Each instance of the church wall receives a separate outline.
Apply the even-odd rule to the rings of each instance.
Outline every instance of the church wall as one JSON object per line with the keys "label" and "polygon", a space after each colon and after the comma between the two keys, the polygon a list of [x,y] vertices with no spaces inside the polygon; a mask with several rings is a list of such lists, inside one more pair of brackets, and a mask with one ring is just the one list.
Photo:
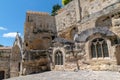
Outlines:
{"label": "church wall", "polygon": [[[113,22],[114,16],[118,14],[120,10],[120,6],[119,8],[120,4],[119,1],[114,2],[117,4],[109,5],[109,7],[103,8],[101,10],[91,14],[88,15],[90,16],[87,16],[83,18],[82,18],[81,22],[78,23],[78,27],[79,33],[87,29],[95,27],[106,27],[113,31],[114,33],[115,29],[114,31],[115,28],[112,29],[113,26],[114,28],[114,20]],[[116,20],[117,22],[117,19]]]}
{"label": "church wall", "polygon": [[48,49],[46,48],[50,47],[50,41],[52,40],[52,36],[53,38],[56,34],[55,20],[53,16],[51,16],[47,13],[36,12],[32,12],[28,11],[26,15],[26,20],[24,30],[24,42],[25,40],[24,45],[25,49],[42,49],[40,50],[44,49]]}
{"label": "church wall", "polygon": [[76,16],[75,5],[75,1],[73,1],[71,2],[63,8],[61,12],[57,13],[59,14],[55,16],[56,21],[57,31],[59,32],[67,28],[72,27],[70,26],[76,23]]}
{"label": "church wall", "polygon": [[77,8],[79,7],[75,5],[77,5],[75,1],[75,0],[71,2],[70,3],[60,10],[61,11],[57,13],[59,14],[55,16],[56,22],[56,26],[59,37],[60,36],[64,38],[70,39],[70,34],[69,36],[70,32],[70,29],[74,27],[75,27],[75,25],[77,22],[77,17],[79,19],[80,16],[78,15],[79,16],[75,16],[77,15],[76,10],[80,10],[75,8],[77,7]]}
{"label": "church wall", "polygon": [[86,17],[92,14],[100,11],[104,9],[105,8],[106,8],[111,5],[112,5],[120,0],[80,0],[80,3],[82,11],[82,18]]}
{"label": "church wall", "polygon": [[49,70],[49,66],[47,65],[49,65],[48,60],[47,49],[51,46],[51,42],[55,37],[56,35],[57,37],[57,33],[55,23],[55,18],[54,16],[50,16],[48,13],[38,12],[34,12],[28,11],[26,15],[26,20],[24,30],[24,48],[25,52],[24,50],[25,58],[23,59],[25,59],[23,63],[23,75],[30,74],[32,74],[45,71]]}
{"label": "church wall", "polygon": [[14,45],[12,49],[12,54],[10,56],[10,77],[16,77],[20,75],[20,66],[22,57],[21,56],[21,52],[19,47],[17,46],[19,45]]}
{"label": "church wall", "polygon": [[[74,0],[71,2],[63,8],[62,9],[60,13],[59,12],[57,16],[56,17],[56,25],[58,33],[58,35],[64,38],[69,39],[70,39],[71,35],[68,35],[71,33],[69,32],[72,27],[78,27],[78,31],[79,33],[87,29],[92,28],[97,26],[101,27],[106,27],[110,28],[112,25],[112,21],[110,17],[111,16],[113,15],[111,14],[116,14],[115,11],[116,13],[119,9],[120,3],[119,5],[119,0],[111,0],[113,1],[109,0]],[[101,22],[100,20],[101,17]],[[103,23],[102,21],[103,19]],[[97,25],[96,24],[97,22]]]}
{"label": "church wall", "polygon": [[[52,36],[56,36],[54,34],[58,32],[58,37],[61,37],[69,40],[73,40],[73,35],[71,34],[72,30],[72,29],[76,28],[77,29],[76,33],[80,34],[85,31],[87,30],[89,32],[85,32],[82,36],[81,39],[85,37],[84,35],[89,34],[90,32],[91,35],[87,36],[88,38],[89,36],[93,35],[93,39],[96,36],[91,33],[98,34],[97,33],[104,35],[102,36],[103,38],[107,37],[111,38],[114,40],[114,37],[116,40],[116,36],[119,37],[119,30],[117,32],[116,29],[119,29],[119,18],[120,17],[114,18],[115,14],[120,11],[120,5],[119,0],[112,0],[114,1],[108,0],[74,0],[71,2],[59,11],[58,10],[58,15],[57,15],[54,17],[50,16],[46,13],[32,12],[27,12],[26,20],[25,25],[25,29],[24,34],[25,32],[24,41],[25,39],[24,45],[26,50],[30,53],[32,53],[33,52],[29,50],[36,50],[35,52],[35,56],[37,50],[44,50],[49,48],[50,47],[50,43],[52,40]],[[115,45],[113,40],[112,42],[111,39],[106,40],[108,45],[109,53],[109,58],[92,59],[90,53],[89,39],[86,39],[88,40],[79,43],[78,41],[77,45],[80,47],[77,52],[73,49],[73,51],[62,50],[64,54],[64,60],[63,58],[64,65],[55,65],[54,57],[54,53],[53,51],[52,57],[53,61],[51,62],[52,66],[52,70],[75,70],[79,69],[105,70],[114,70],[117,68],[117,64],[115,52]],[[38,71],[39,72],[41,68],[37,66],[41,66],[41,62],[38,61],[44,56],[39,56],[40,58],[36,60],[32,60],[32,58],[28,57],[30,59],[23,64],[25,64],[24,67],[27,73],[28,74],[33,73]],[[117,35],[113,35],[112,32],[116,34]],[[60,47],[64,49],[64,46]],[[117,26],[118,28],[114,27]],[[52,26],[52,27],[49,26],[53,25]],[[44,59],[47,60],[47,59],[48,58]],[[28,66],[32,65],[31,66],[31,67]],[[95,31],[96,33],[93,32]],[[38,53],[41,54],[43,53]],[[44,68],[46,65],[45,63],[45,65]],[[81,47],[82,45],[82,49]],[[29,70],[30,68],[30,72]]]}
{"label": "church wall", "polygon": [[[66,50],[63,46],[59,47],[55,47],[53,50],[53,52],[51,56],[52,56],[51,66],[51,70],[62,71],[73,71],[77,69],[77,63],[76,65],[77,61],[77,60],[74,53]],[[56,63],[55,59],[56,61],[55,57],[56,58],[55,56],[57,51],[61,51],[63,56],[63,65],[56,65],[55,61]],[[60,58],[59,57],[59,59],[60,59]]]}
{"label": "church wall", "polygon": [[11,51],[11,47],[0,47],[0,64],[3,64],[1,65],[0,66],[0,71],[4,71],[4,79],[11,77],[10,76],[10,57]]}
{"label": "church wall", "polygon": [[117,55],[115,55],[117,62],[118,65],[120,65],[120,45],[116,45],[115,48],[115,54]]}
{"label": "church wall", "polygon": [[[120,24],[119,19],[120,17],[118,12],[120,11],[120,3],[116,3],[120,0],[74,0],[71,2],[62,9],[58,13],[55,17],[51,16],[47,13],[38,12],[34,12],[28,11],[26,15],[26,18],[24,30],[24,45],[23,50],[24,48],[24,54],[23,71],[23,75],[30,74],[41,72],[48,70],[50,66],[52,71],[53,70],[70,70],[75,71],[79,69],[96,70],[114,70],[114,72],[117,68],[117,63],[119,65],[120,61],[117,56],[119,56],[119,46],[115,46],[114,41],[110,40],[110,36],[113,40],[115,37],[115,40],[117,35],[118,39],[120,37],[120,33],[119,28]],[[61,37],[69,40],[73,40],[74,36],[76,33],[80,34],[85,31],[88,31],[84,33],[80,39],[84,39],[88,34],[92,34],[94,36],[91,38],[96,38],[96,34],[97,33],[104,35],[101,37],[105,38],[109,38],[107,39],[106,40],[108,45],[109,57],[96,59],[91,58],[90,51],[90,40],[88,35],[86,39],[86,40],[82,42],[76,42],[74,43],[78,45],[74,47],[78,47],[78,49],[66,50],[64,46],[57,46],[57,50],[58,48],[62,51],[63,55],[63,65],[55,65],[55,61],[54,50],[51,56],[51,53],[50,55],[52,60],[50,61],[49,55],[48,51],[46,51],[50,46],[51,48],[51,42],[55,36]],[[16,58],[20,59],[20,55],[13,55],[16,53],[20,54],[20,52],[19,48],[18,48],[13,47],[13,50],[11,60],[12,60],[11,65],[11,77],[14,77],[19,75],[18,67],[19,65],[20,60],[16,60]],[[111,32],[109,37],[108,35],[109,31],[110,31],[116,34],[111,36]],[[74,31],[72,32],[73,29],[76,28],[75,33]],[[54,45],[54,49],[56,48]],[[96,32],[95,34],[94,31]],[[58,31],[58,36],[57,34]],[[103,32],[104,34],[101,33]]]}
{"label": "church wall", "polygon": [[[107,43],[108,49],[109,57],[101,58],[103,57],[99,58],[92,58],[91,55],[91,40],[89,40],[89,41],[85,43],[85,48],[84,46],[85,50],[85,53],[84,58],[85,58],[82,63],[84,63],[82,65],[80,64],[82,69],[86,69],[99,70],[111,70],[118,71],[116,70],[117,66],[117,61],[115,55],[116,57],[115,51],[116,53],[115,49],[115,45],[112,45],[110,40],[109,39],[105,39]],[[99,36],[94,36],[94,38],[101,37],[103,36],[97,35]],[[104,36],[103,38],[105,38]],[[85,65],[87,66],[84,66]]]}
{"label": "church wall", "polygon": [[31,74],[43,72],[49,70],[49,66],[50,68],[49,63],[48,56],[46,51],[36,50],[33,50],[25,52],[25,61],[23,63],[23,75]]}
{"label": "church wall", "polygon": [[120,11],[115,14],[114,15],[111,19],[112,23],[112,28],[111,29],[119,38],[120,36],[120,20],[119,22],[120,18]]}

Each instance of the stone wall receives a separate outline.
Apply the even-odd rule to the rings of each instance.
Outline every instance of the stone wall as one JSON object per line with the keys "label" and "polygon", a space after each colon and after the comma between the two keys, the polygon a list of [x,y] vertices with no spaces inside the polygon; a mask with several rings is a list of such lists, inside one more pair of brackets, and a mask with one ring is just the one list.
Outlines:
{"label": "stone wall", "polygon": [[0,65],[1,63],[0,67],[0,71],[4,71],[4,79],[11,77],[10,76],[10,57],[11,51],[11,47],[0,47]]}
{"label": "stone wall", "polygon": [[18,45],[14,45],[12,49],[12,54],[10,56],[10,77],[16,77],[20,75],[20,66],[22,57],[20,49]]}
{"label": "stone wall", "polygon": [[[78,36],[80,36],[77,44],[79,48],[77,52],[73,49],[73,51],[71,52],[67,52],[66,48],[65,50],[65,54],[64,59],[65,57],[65,61],[64,65],[61,65],[61,67],[58,65],[55,66],[55,70],[75,70],[79,69],[98,70],[116,70],[118,65],[117,66],[117,61],[115,53],[115,47],[114,49],[115,44],[119,44],[118,43],[118,42],[116,43],[117,37],[119,37],[119,17],[120,5],[119,0],[112,0],[114,1],[108,0],[73,0],[73,1],[63,8],[63,12],[59,13],[56,17],[56,25],[58,33],[58,36],[69,39],[72,35],[71,36],[71,31],[74,27],[78,29]],[[87,43],[87,41],[90,42],[92,38],[97,38],[97,37],[106,39],[109,52],[109,57],[105,58],[100,58],[94,59],[90,57],[91,52],[89,51],[91,51],[89,43]],[[74,16],[70,15],[70,14],[74,13]],[[77,11],[78,12],[79,12],[80,17],[78,15]],[[64,15],[67,13],[69,13],[69,15]],[[79,2],[79,4],[77,4],[75,3]],[[76,9],[80,9],[78,11]],[[77,17],[79,17],[79,19],[79,21]],[[74,7],[71,6],[75,5],[74,6]],[[85,35],[89,34],[88,35],[88,36]],[[68,22],[66,21],[69,20]],[[73,21],[74,23],[71,22]],[[75,6],[77,5],[77,7]],[[100,35],[97,35],[98,34]],[[76,55],[78,56],[75,56]],[[118,61],[119,63],[119,60]]]}
{"label": "stone wall", "polygon": [[113,27],[111,29],[116,35],[120,37],[120,20],[119,22],[120,18],[120,12],[119,12],[115,14],[111,19]]}
{"label": "stone wall", "polygon": [[120,55],[119,52],[120,54],[120,45],[116,45],[115,48],[115,56],[117,60],[117,64],[120,65],[120,57],[119,59]]}
{"label": "stone wall", "polygon": [[56,17],[56,25],[59,36],[63,37],[64,38],[68,37],[68,40],[70,36],[71,38],[70,32],[73,27],[77,27],[79,33],[87,29],[92,28],[97,26],[102,27],[100,26],[105,27],[109,27],[109,29],[112,25],[112,21],[110,17],[111,16],[114,14],[116,14],[117,11],[119,11],[119,0],[111,0],[113,1],[109,0],[86,0],[88,1],[82,0],[74,0],[71,2],[63,8],[62,7],[62,12],[58,13],[58,15]]}
{"label": "stone wall", "polygon": [[47,49],[50,45],[50,43],[52,39],[56,34],[55,20],[53,16],[51,16],[47,13],[38,12],[34,12],[28,11],[26,17],[26,19],[24,31],[24,45],[25,49]]}
{"label": "stone wall", "polygon": [[82,18],[83,18],[92,14],[100,11],[107,7],[108,7],[113,4],[119,1],[120,0],[80,0],[80,4],[82,11]]}
{"label": "stone wall", "polygon": [[71,2],[63,8],[63,9],[61,13],[57,13],[59,14],[55,16],[56,22],[57,31],[58,33],[62,31],[62,32],[66,30],[65,29],[72,27],[75,23],[76,25],[77,20],[76,19],[76,12],[75,8],[76,10],[75,1],[73,1]]}
{"label": "stone wall", "polygon": [[43,72],[49,70],[49,62],[47,52],[43,50],[33,50],[25,52],[25,58],[23,64],[23,75],[30,74],[38,73]]}
{"label": "stone wall", "polygon": [[116,4],[110,5],[108,7],[104,8],[97,12],[90,14],[89,15],[84,17],[82,16],[83,17],[80,23],[78,23],[78,27],[79,33],[87,29],[95,27],[108,27],[110,30],[113,25],[114,25],[112,21],[114,21],[112,19],[114,16],[115,15],[120,11],[120,6],[119,8],[120,4],[119,2],[120,1],[116,2]]}

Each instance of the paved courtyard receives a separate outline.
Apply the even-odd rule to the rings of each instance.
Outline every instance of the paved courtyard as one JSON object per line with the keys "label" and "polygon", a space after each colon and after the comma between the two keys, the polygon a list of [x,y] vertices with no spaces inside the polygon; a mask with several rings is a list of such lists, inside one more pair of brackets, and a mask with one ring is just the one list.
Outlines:
{"label": "paved courtyard", "polygon": [[12,78],[10,79],[6,79],[9,80],[120,80],[120,73],[118,72],[103,71],[80,71],[76,72],[64,71],[49,71],[51,72],[47,72],[36,74],[24,76]]}

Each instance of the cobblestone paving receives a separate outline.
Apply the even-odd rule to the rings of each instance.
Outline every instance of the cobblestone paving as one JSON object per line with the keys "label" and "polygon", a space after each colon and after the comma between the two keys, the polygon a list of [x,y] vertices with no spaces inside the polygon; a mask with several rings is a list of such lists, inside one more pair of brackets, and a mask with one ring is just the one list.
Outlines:
{"label": "cobblestone paving", "polygon": [[17,77],[9,79],[6,80],[120,80],[120,73],[118,72],[103,71],[80,71],[76,72],[62,71],[49,71],[51,72],[47,72],[36,74],[30,75]]}

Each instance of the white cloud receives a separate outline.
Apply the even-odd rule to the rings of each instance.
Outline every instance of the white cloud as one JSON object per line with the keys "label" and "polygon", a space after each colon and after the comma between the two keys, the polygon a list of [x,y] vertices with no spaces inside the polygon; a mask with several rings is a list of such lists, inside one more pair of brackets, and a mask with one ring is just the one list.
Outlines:
{"label": "white cloud", "polygon": [[[3,37],[8,38],[15,38],[17,34],[17,32],[9,32],[11,33],[7,33],[3,34]],[[19,35],[21,35],[20,32]]]}
{"label": "white cloud", "polygon": [[8,29],[4,27],[0,27],[0,30],[6,30]]}

